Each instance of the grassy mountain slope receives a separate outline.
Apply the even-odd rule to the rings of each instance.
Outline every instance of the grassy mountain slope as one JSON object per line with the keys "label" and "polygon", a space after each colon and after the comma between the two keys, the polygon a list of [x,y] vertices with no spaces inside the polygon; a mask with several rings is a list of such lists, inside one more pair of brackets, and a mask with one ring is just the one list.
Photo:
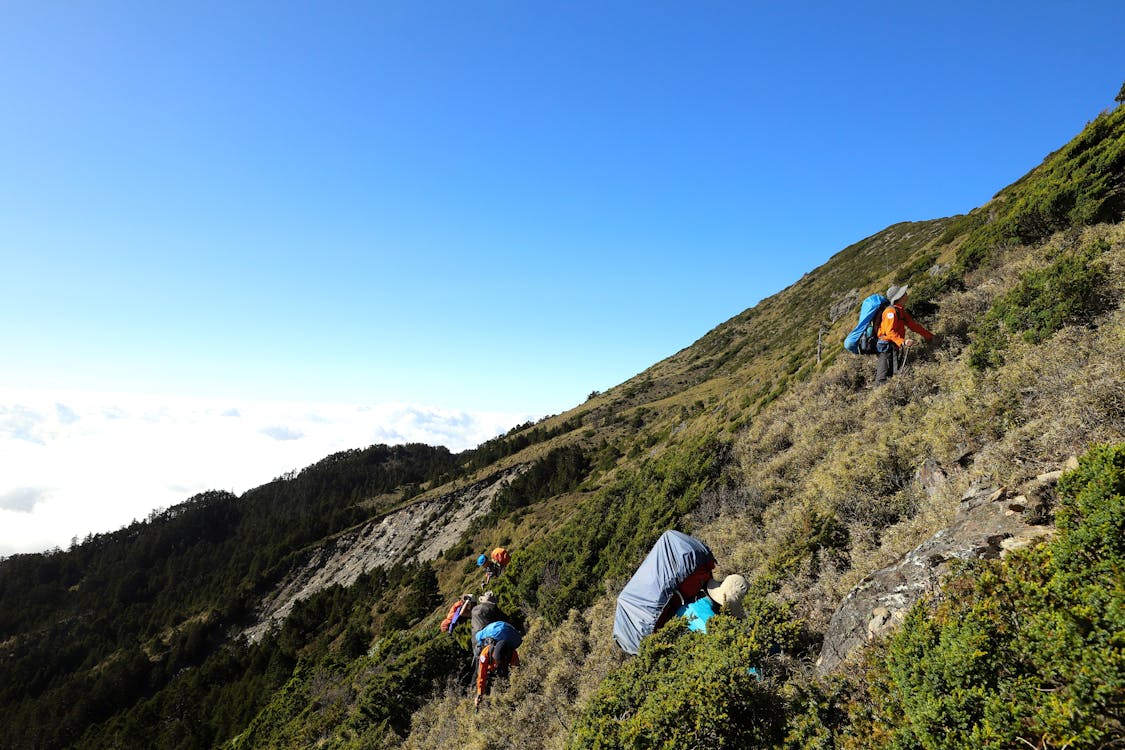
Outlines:
{"label": "grassy mountain slope", "polygon": [[[1120,363],[1125,360],[1125,331],[1120,306],[1125,267],[1121,224],[1084,229],[1080,223],[1048,236],[1058,225],[1033,221],[1026,236],[1005,236],[985,254],[965,252],[995,230],[956,218],[939,226],[936,241],[891,227],[914,246],[895,258],[900,270],[877,281],[916,279],[932,311],[925,322],[944,336],[940,347],[914,354],[908,374],[876,393],[864,389],[872,363],[838,355],[820,364],[767,349],[741,365],[736,354],[755,340],[752,325],[776,322],[779,311],[797,308],[815,283],[821,305],[847,294],[846,273],[831,286],[834,262],[851,261],[885,242],[886,233],[854,246],[779,295],[712,332],[700,342],[623,386],[654,388],[646,428],[659,435],[638,474],[656,478],[684,454],[696,457],[695,485],[680,483],[668,497],[660,494],[664,482],[641,483],[655,513],[634,512],[635,495],[609,487],[607,501],[528,567],[549,570],[550,560],[568,561],[576,545],[598,560],[585,568],[593,581],[604,570],[611,595],[631,565],[612,566],[612,559],[636,561],[667,516],[710,542],[725,571],[751,572],[762,611],[743,638],[700,654],[691,638],[669,647],[662,660],[626,662],[609,643],[613,599],[604,596],[542,636],[545,659],[513,678],[512,688],[483,719],[467,716],[455,691],[416,720],[407,747],[426,747],[453,736],[473,736],[479,747],[527,744],[528,726],[547,733],[541,747],[574,746],[631,746],[685,746],[666,716],[698,721],[739,711],[786,719],[773,725],[743,728],[763,745],[791,742],[857,743],[853,720],[840,703],[814,701],[805,670],[834,605],[869,572],[893,560],[950,521],[962,492],[975,481],[1017,484],[1100,441],[1120,441],[1125,430],[1124,391]],[[1118,112],[1087,129],[1107,134],[1104,142],[1065,148],[977,213],[1002,217],[1015,227],[1027,192],[1037,194],[1068,170],[1067,159],[1094,151],[1115,154],[1102,205],[1118,200],[1121,187],[1122,114]],[[799,658],[776,665],[778,680],[769,695],[722,659],[739,648],[762,657],[777,645]],[[925,493],[914,476],[927,458],[939,461],[950,478],[938,493]],[[972,345],[987,338],[1005,352],[1002,366],[973,366]],[[717,679],[737,681],[716,705],[699,695]],[[716,351],[735,353],[698,383],[690,378],[693,367],[714,366]],[[686,387],[673,395],[657,390],[661,377]],[[850,321],[830,327],[832,341],[839,341]],[[694,725],[696,741],[719,729]],[[632,685],[644,685],[643,695],[621,697]],[[495,727],[520,727],[493,741]],[[802,317],[809,330],[817,320],[812,309]],[[566,580],[565,563],[553,574]],[[780,626],[800,623],[799,633]],[[711,436],[693,443],[690,434]]]}
{"label": "grassy mountain slope", "polygon": [[[826,623],[848,589],[949,522],[960,495],[973,482],[1014,483],[1125,434],[1125,108],[1099,116],[1074,140],[991,201],[963,217],[895,225],[836,254],[801,280],[704,335],[700,341],[570,411],[455,456],[412,446],[408,454],[378,447],[328,461],[237,498],[206,496],[143,523],[64,552],[15,557],[0,563],[0,668],[8,686],[0,696],[6,720],[0,747],[707,747],[744,743],[748,736],[761,746],[865,747],[871,715],[913,726],[933,705],[911,706],[894,697],[899,684],[878,670],[862,680],[831,682],[811,670]],[[441,559],[374,570],[349,588],[333,587],[302,602],[276,632],[254,645],[229,640],[260,594],[277,581],[291,553],[419,496],[445,494],[458,485],[518,463],[529,468]],[[639,659],[626,659],[611,642],[613,598],[656,537],[669,526],[687,530],[708,541],[719,559],[720,572],[741,571],[752,580],[750,618],[722,622],[705,638],[683,636],[674,626],[655,637]],[[527,632],[523,666],[477,715],[465,696],[465,634],[437,637],[437,623],[450,600],[479,582],[473,559],[479,551],[502,543],[514,551],[512,565],[494,587]],[[913,353],[907,371],[878,392],[867,388],[875,363],[842,352],[861,297],[899,282],[913,285],[910,309],[941,338]],[[1091,712],[1112,725],[1113,675],[1109,694],[1068,704],[1076,713]],[[916,472],[927,459],[942,465],[947,480],[936,492],[916,482]],[[915,733],[895,739],[903,748],[926,745]],[[284,521],[271,515],[271,501],[289,509]],[[767,679],[759,683],[745,669],[761,664]],[[972,708],[954,707],[970,728]]]}

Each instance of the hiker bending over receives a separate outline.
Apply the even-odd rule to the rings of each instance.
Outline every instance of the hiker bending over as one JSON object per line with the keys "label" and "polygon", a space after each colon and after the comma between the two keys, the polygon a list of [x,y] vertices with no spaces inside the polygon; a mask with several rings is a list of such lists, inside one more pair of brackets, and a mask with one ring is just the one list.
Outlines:
{"label": "hiker bending over", "polygon": [[455,626],[460,622],[465,620],[474,606],[475,599],[472,594],[465,594],[452,605],[448,613],[439,626],[442,633],[446,633],[452,636]]}
{"label": "hiker bending over", "polygon": [[933,334],[914,320],[904,308],[908,295],[908,286],[904,285],[900,287],[892,285],[887,292],[887,297],[890,303],[884,310],[878,332],[877,350],[878,354],[875,385],[882,385],[900,369],[900,360],[898,356],[901,349],[912,346],[917,342],[905,337],[907,327],[929,341],[933,339]]}
{"label": "hiker bending over", "polygon": [[473,707],[479,707],[485,695],[489,694],[495,679],[508,677],[510,666],[519,666],[520,662],[517,650],[522,643],[522,634],[507,622],[495,622],[483,629],[478,635],[481,649],[478,660],[476,686],[477,692]]}
{"label": "hiker bending over", "polygon": [[682,606],[675,612],[675,616],[687,617],[689,630],[706,633],[706,621],[719,612],[738,618],[746,616],[741,602],[750,589],[748,583],[743,576],[736,574],[726,575],[721,582],[713,580],[708,581],[704,587],[704,594],[694,601]]}
{"label": "hiker bending over", "polygon": [[485,576],[480,588],[484,589],[492,579],[500,576],[507,565],[510,561],[510,554],[504,547],[496,547],[489,555],[482,554],[478,557],[477,562],[478,566],[484,568]]}
{"label": "hiker bending over", "polygon": [[481,584],[482,590],[490,583],[491,579],[499,576],[502,572],[502,568],[495,561],[488,560],[486,556],[482,554],[478,560],[478,565],[482,567],[484,572],[484,577]]}
{"label": "hiker bending over", "polygon": [[478,661],[482,647],[478,640],[478,635],[482,629],[493,623],[507,621],[507,617],[497,605],[495,595],[491,590],[481,596],[478,603],[472,608],[470,616],[471,622],[471,639],[473,646],[473,660],[475,665]]}

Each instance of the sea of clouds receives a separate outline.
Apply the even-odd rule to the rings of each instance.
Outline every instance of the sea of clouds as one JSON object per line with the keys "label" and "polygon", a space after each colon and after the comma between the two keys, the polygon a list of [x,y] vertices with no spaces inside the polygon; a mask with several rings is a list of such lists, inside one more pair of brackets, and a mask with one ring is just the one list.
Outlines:
{"label": "sea of clouds", "polygon": [[227,490],[238,494],[339,451],[377,444],[422,443],[445,446],[455,453],[477,445],[535,417],[526,414],[470,412],[400,403],[365,405],[237,401],[190,398],[0,389],[0,556],[66,547],[90,533],[110,532],[209,489]]}

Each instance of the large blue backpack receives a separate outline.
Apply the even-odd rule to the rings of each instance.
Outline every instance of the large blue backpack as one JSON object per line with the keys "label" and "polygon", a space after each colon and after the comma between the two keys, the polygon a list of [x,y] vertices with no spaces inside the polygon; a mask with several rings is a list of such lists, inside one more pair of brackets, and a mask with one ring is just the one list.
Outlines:
{"label": "large blue backpack", "polygon": [[882,294],[877,293],[870,296],[862,301],[858,324],[847,336],[844,341],[844,346],[846,350],[854,354],[876,354],[877,336],[883,310],[890,304],[888,298]]}
{"label": "large blue backpack", "polygon": [[477,634],[477,642],[482,645],[489,639],[496,641],[507,641],[510,645],[512,649],[517,649],[522,643],[522,634],[514,627],[508,623],[502,621],[498,621],[489,624],[480,630]]}

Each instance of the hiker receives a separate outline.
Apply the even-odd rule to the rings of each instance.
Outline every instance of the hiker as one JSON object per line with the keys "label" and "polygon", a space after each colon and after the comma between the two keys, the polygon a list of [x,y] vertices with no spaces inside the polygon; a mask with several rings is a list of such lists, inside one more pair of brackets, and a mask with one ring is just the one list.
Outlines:
{"label": "hiker", "polygon": [[452,636],[455,626],[467,618],[475,603],[475,597],[471,594],[465,594],[454,603],[441,623],[440,628],[442,633],[447,633]]}
{"label": "hiker", "polygon": [[892,285],[887,292],[889,303],[883,312],[878,331],[878,342],[876,346],[878,355],[874,385],[878,386],[897,373],[901,366],[901,361],[898,356],[900,350],[915,345],[915,341],[905,337],[907,327],[920,335],[928,342],[932,340],[933,334],[911,317],[904,308],[908,295],[908,285],[898,286]]}
{"label": "hiker", "polygon": [[746,615],[741,602],[749,591],[749,584],[743,576],[736,574],[724,576],[722,583],[712,579],[705,584],[704,593],[693,602],[683,605],[677,609],[674,616],[687,617],[689,630],[706,633],[706,622],[717,613],[727,614],[740,619]]}
{"label": "hiker", "polygon": [[488,555],[482,553],[477,559],[477,563],[478,567],[482,567],[484,571],[484,578],[480,585],[483,590],[491,580],[491,579],[500,575],[502,570],[498,564],[490,560]]}
{"label": "hiker", "polygon": [[689,575],[675,587],[673,594],[662,609],[653,626],[654,631],[658,629],[671,618],[679,615],[678,610],[692,603],[699,598],[704,587],[713,581],[712,572],[716,564],[714,557],[708,554]]}
{"label": "hiker", "polygon": [[478,641],[478,634],[486,627],[494,623],[506,621],[507,617],[497,604],[495,594],[491,591],[487,591],[480,598],[477,604],[472,608],[470,616],[471,624],[471,639],[473,646],[473,663],[477,664],[481,651],[481,646]]}
{"label": "hiker", "polygon": [[680,607],[694,602],[707,582],[711,581],[716,562],[711,550],[702,541],[675,530],[668,530],[661,535],[618,597],[613,632],[614,641],[628,654],[637,655],[641,640],[654,632],[675,614]]}
{"label": "hiker", "polygon": [[486,588],[488,584],[492,579],[501,575],[504,569],[510,561],[510,554],[504,547],[497,547],[488,555],[483,554],[478,557],[477,562],[478,566],[483,567],[485,572],[485,576],[481,586],[482,589]]}
{"label": "hiker", "polygon": [[477,693],[474,702],[474,709],[478,708],[484,696],[489,694],[495,679],[508,677],[510,666],[519,666],[520,662],[517,649],[522,643],[522,636],[516,628],[504,621],[497,621],[483,628],[475,638],[481,648],[477,663],[476,682]]}

